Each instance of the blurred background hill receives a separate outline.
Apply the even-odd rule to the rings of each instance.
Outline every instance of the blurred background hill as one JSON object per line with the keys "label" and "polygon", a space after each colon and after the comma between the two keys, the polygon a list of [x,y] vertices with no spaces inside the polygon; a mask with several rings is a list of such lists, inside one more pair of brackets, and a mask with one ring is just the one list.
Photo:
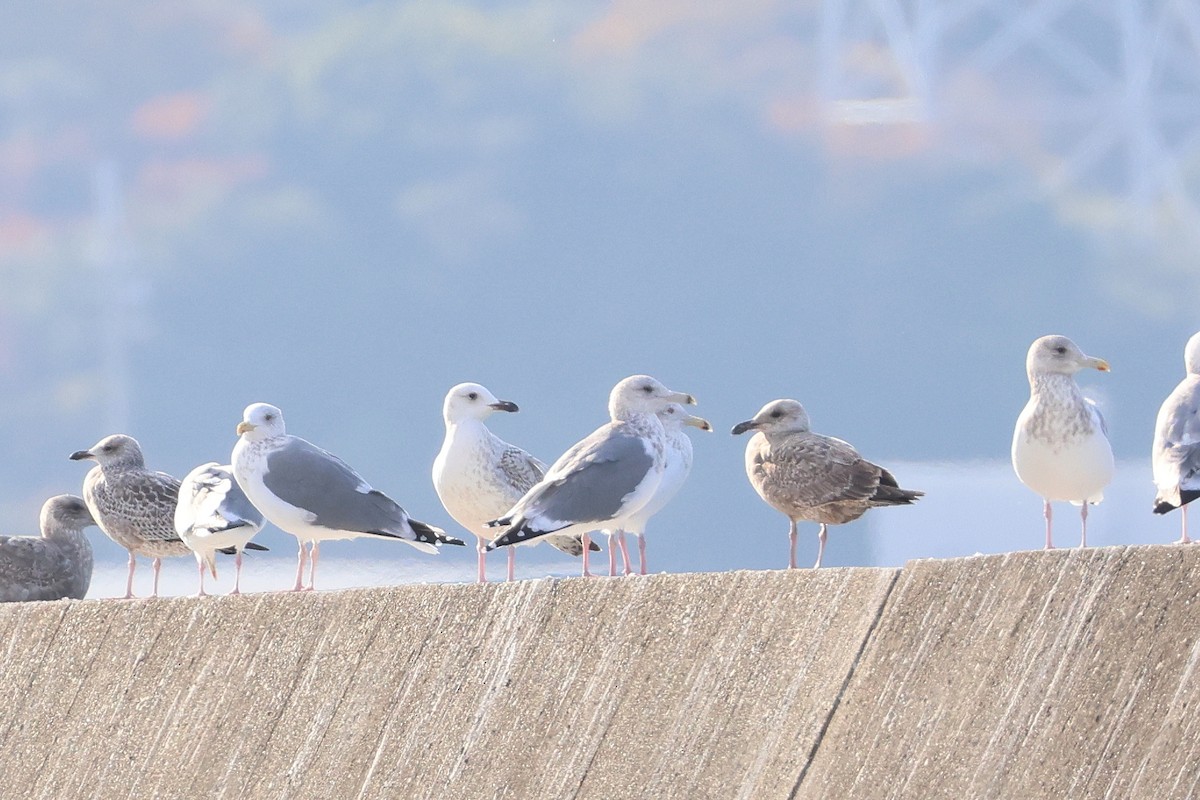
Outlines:
{"label": "blurred background hill", "polygon": [[[1117,456],[1143,472],[1156,409],[1182,375],[1182,344],[1200,325],[1200,8],[1185,2],[870,3],[850,0],[792,3],[212,2],[13,4],[0,12],[0,416],[8,457],[0,465],[0,531],[32,533],[45,496],[79,489],[84,470],[65,456],[119,429],[140,439],[151,466],[180,475],[205,459],[227,460],[243,406],[262,399],[283,407],[290,430],[339,454],[418,517],[449,526],[428,477],[441,437],[440,400],[453,383],[475,379],[523,408],[493,429],[548,461],[604,420],[607,391],[621,377],[643,371],[696,395],[717,433],[699,438],[692,482],[651,528],[652,568],[715,569],[783,564],[786,524],[749,490],[732,426],[777,396],[801,399],[819,431],[841,436],[883,463],[1002,465],[1026,390],[1023,361],[1031,339],[1064,332],[1115,369],[1082,380],[1107,413]],[[1018,505],[1030,547],[1039,544],[1040,503],[1013,479],[999,505]],[[858,536],[829,552],[830,563],[872,563],[883,558]],[[419,555],[356,543],[345,552],[411,561]],[[1131,517],[1150,526],[1148,471]],[[292,539],[273,533],[267,541],[289,557]],[[935,554],[913,533],[910,555]],[[470,571],[473,553],[447,556]]]}

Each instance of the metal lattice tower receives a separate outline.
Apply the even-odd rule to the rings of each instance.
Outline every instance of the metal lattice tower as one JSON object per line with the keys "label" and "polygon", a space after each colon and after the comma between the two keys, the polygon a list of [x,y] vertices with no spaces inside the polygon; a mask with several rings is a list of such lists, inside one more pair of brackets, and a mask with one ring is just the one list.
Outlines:
{"label": "metal lattice tower", "polygon": [[1134,230],[1145,231],[1164,223],[1189,232],[1200,247],[1200,4],[1193,0],[823,0],[820,39],[820,76],[825,124],[832,126],[923,126],[978,142],[998,131],[1017,131],[1040,152],[1040,175],[1050,193],[1097,192],[1111,199]]}

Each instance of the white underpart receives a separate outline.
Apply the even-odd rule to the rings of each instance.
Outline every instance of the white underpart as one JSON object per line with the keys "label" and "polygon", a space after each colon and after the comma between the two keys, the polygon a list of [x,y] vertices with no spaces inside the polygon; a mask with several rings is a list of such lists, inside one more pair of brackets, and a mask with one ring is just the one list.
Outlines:
{"label": "white underpart", "polygon": [[666,445],[664,451],[664,464],[661,478],[652,496],[642,507],[628,517],[623,530],[636,535],[643,535],[649,519],[661,511],[678,493],[690,473],[693,461],[693,443],[683,428],[682,422],[671,422],[664,425]]}
{"label": "white underpart", "polygon": [[525,494],[505,474],[501,464],[501,456],[511,446],[495,436],[479,419],[466,419],[448,425],[442,447],[433,464],[433,480],[436,492],[447,511],[456,522],[480,539],[490,541],[503,533],[504,528],[489,528],[486,523],[501,516]]}
{"label": "white underpart", "polygon": [[[1115,470],[1113,454],[1098,413],[1092,404],[1083,399],[1070,375],[1048,376],[1053,385],[1046,390],[1034,392],[1018,419],[1014,435],[1012,454],[1014,468],[1021,481],[1046,500],[1071,502],[1078,505],[1099,503],[1103,497],[1103,490],[1112,480]],[[1091,424],[1080,427],[1073,422],[1082,407]],[[1041,426],[1035,422],[1040,413],[1049,416]]]}

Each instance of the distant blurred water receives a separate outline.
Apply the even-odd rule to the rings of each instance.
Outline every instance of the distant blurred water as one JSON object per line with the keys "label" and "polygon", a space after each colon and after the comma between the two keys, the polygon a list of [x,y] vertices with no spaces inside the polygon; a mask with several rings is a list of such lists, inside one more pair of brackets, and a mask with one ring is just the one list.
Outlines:
{"label": "distant blurred water", "polygon": [[[828,566],[900,566],[910,559],[956,557],[1042,548],[1043,538],[1041,500],[1017,481],[1007,461],[943,463],[889,463],[904,485],[922,489],[928,494],[912,507],[873,510],[858,522],[831,529],[826,558]],[[651,528],[649,544],[652,571],[695,571],[695,560],[688,555],[699,549],[707,559],[700,568],[717,571],[783,565],[787,556],[786,520],[774,514],[755,517],[753,530],[732,530],[722,521],[702,529],[682,524],[685,508],[667,509]],[[426,556],[400,543],[358,541],[329,543],[322,549],[317,586],[323,590],[408,583],[461,583],[475,580],[474,547],[444,548],[437,557]],[[1103,503],[1089,513],[1089,545],[1171,543],[1179,536],[1179,513],[1158,517],[1149,513],[1153,494],[1148,461],[1122,461]],[[244,591],[275,591],[291,588],[295,567],[295,540],[269,528],[260,538],[273,552],[246,554],[242,585]],[[123,595],[126,570],[124,553],[96,531],[97,567],[88,597],[109,597]],[[518,579],[578,576],[580,562],[546,546],[518,550]],[[159,592],[164,595],[192,595],[197,587],[195,560],[179,558],[164,562]],[[1061,547],[1076,546],[1079,539],[1079,508],[1065,504],[1055,504],[1055,544]],[[815,560],[817,525],[801,524],[800,563]],[[206,583],[209,592],[226,592],[233,586],[232,558],[219,561],[220,581]],[[148,595],[151,577],[149,560],[139,560],[134,592]],[[489,558],[489,576],[494,580],[504,577],[504,553],[496,553]],[[593,563],[595,572],[607,571],[607,553],[598,553]],[[731,546],[731,535],[740,546]]]}

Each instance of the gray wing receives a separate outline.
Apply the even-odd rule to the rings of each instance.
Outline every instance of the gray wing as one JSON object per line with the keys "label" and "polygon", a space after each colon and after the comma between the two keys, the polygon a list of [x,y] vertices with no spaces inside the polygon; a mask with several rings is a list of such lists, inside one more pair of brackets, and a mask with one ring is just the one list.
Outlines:
{"label": "gray wing", "polygon": [[570,449],[546,472],[546,478],[523,499],[521,515],[531,521],[536,517],[547,522],[568,524],[607,521],[621,513],[624,499],[646,478],[654,463],[643,438],[610,425],[603,427]]}
{"label": "gray wing", "polygon": [[1106,421],[1098,405],[1091,398],[1084,398],[1092,417],[1093,423],[1097,425],[1105,437],[1108,438],[1108,430]]}
{"label": "gray wing", "polygon": [[1178,482],[1180,488],[1200,488],[1193,485],[1200,475],[1200,380],[1185,379],[1168,397],[1160,409],[1156,424],[1156,432],[1153,460],[1157,482],[1160,478]]}
{"label": "gray wing", "polygon": [[66,595],[72,564],[54,543],[38,537],[0,537],[0,602],[53,599]]}
{"label": "gray wing", "polygon": [[766,448],[755,458],[754,473],[770,503],[786,509],[810,509],[837,502],[870,500],[879,486],[880,468],[862,458],[852,446],[842,440],[816,434],[806,434],[792,439],[775,448]]}
{"label": "gray wing", "polygon": [[[142,471],[124,474],[117,480],[111,481],[106,477],[103,483],[96,486],[96,501],[103,515],[117,517],[124,526],[135,532],[138,537],[149,542],[182,543],[174,527],[174,515],[178,500],[180,481],[165,473]],[[111,518],[106,521],[111,524]]]}
{"label": "gray wing", "polygon": [[313,524],[335,530],[412,535],[407,529],[410,521],[405,510],[384,494],[374,489],[340,458],[298,437],[290,437],[287,444],[269,453],[266,460],[267,468],[262,480],[269,490],[287,503],[314,514]]}
{"label": "gray wing", "polygon": [[263,515],[253,505],[237,483],[229,466],[219,466],[214,463],[191,472],[185,480],[181,491],[191,491],[188,499],[193,527],[210,530],[220,530],[244,525],[261,528],[264,523]]}
{"label": "gray wing", "polygon": [[543,479],[546,471],[546,465],[542,462],[518,447],[508,445],[501,454],[499,462],[500,469],[505,479],[516,491],[522,495]]}

